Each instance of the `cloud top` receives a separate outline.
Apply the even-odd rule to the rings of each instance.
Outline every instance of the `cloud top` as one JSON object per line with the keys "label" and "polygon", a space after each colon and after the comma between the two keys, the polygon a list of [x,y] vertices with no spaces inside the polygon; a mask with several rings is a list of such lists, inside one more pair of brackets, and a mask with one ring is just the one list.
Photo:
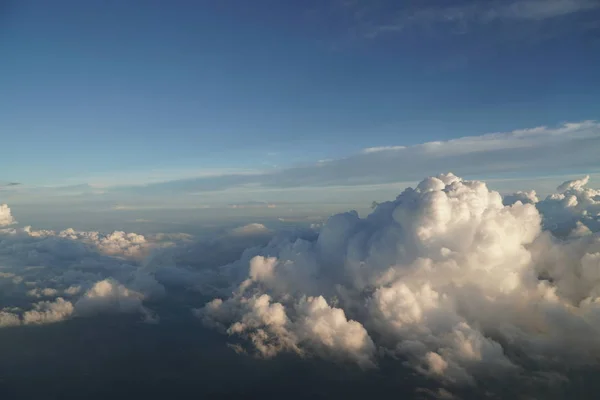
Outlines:
{"label": "cloud top", "polygon": [[0,204],[0,227],[11,225],[17,222],[14,219],[11,214],[11,211],[7,204]]}

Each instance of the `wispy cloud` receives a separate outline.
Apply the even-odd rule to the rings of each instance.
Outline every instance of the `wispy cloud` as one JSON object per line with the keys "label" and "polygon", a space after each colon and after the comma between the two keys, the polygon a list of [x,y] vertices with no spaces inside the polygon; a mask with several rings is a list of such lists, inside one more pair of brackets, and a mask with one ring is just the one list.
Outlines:
{"label": "wispy cloud", "polygon": [[[102,202],[112,209],[128,210],[144,208],[201,208],[207,205],[257,205],[250,200],[263,200],[265,205],[283,202],[348,202],[375,196],[379,193],[397,193],[405,184],[417,181],[420,177],[437,174],[441,171],[451,171],[466,177],[480,179],[515,179],[536,189],[537,177],[599,172],[600,134],[600,123],[595,121],[581,121],[553,127],[544,126],[464,137],[443,141],[427,142],[415,145],[390,144],[386,146],[370,147],[343,158],[315,161],[309,164],[285,168],[274,168],[262,171],[223,170],[218,174],[202,174],[191,178],[124,186],[105,187],[100,191],[87,185],[79,185],[62,188],[69,200]],[[3,197],[13,203],[39,201],[56,201],[61,195],[61,188],[23,188],[19,191],[7,191]],[[519,187],[507,180],[501,183],[508,191]]]}
{"label": "wispy cloud", "polygon": [[4,182],[0,181],[0,190],[1,190],[5,188],[12,188],[21,185],[21,183],[17,182]]}
{"label": "wispy cloud", "polygon": [[[141,169],[129,171],[121,171],[117,174],[111,173],[100,175],[73,177],[68,180],[72,182],[86,182],[89,186],[97,189],[107,187],[122,186],[143,185],[154,184],[182,179],[201,178],[209,179],[232,175],[242,175],[240,176],[259,174],[263,172],[257,169],[239,168],[174,168],[152,169]],[[76,187],[80,185],[63,185],[66,187]]]}
{"label": "wispy cloud", "polygon": [[407,148],[404,146],[381,146],[377,147],[371,147],[363,149],[362,153],[373,153],[385,151],[390,151],[401,150]]}
{"label": "wispy cloud", "polygon": [[493,8],[486,13],[483,17],[488,19],[499,18],[528,19],[533,20],[539,20],[559,17],[600,7],[600,3],[594,0],[523,0],[509,3],[505,5]]}
{"label": "wispy cloud", "polygon": [[424,175],[435,174],[442,170],[451,170],[466,176],[504,176],[518,171],[522,175],[557,173],[566,173],[571,171],[596,169],[600,167],[597,155],[600,150],[600,123],[593,121],[583,121],[575,123],[566,123],[557,127],[541,127],[458,138],[446,141],[430,142],[409,146],[398,145],[368,148],[357,154],[344,158],[302,166],[273,170],[267,173],[247,175],[234,174],[207,178],[198,178],[130,188],[131,192],[148,193],[160,191],[193,193],[198,194],[235,188],[258,190],[310,187],[375,185],[415,180]]}
{"label": "wispy cloud", "polygon": [[452,6],[441,5],[427,6],[405,7],[390,13],[369,13],[369,7],[361,3],[348,4],[347,7],[356,7],[361,6],[361,12],[355,14],[357,22],[364,26],[364,37],[373,38],[381,35],[396,32],[406,31],[413,28],[424,28],[431,29],[447,27],[456,33],[465,33],[475,27],[495,22],[542,21],[553,19],[600,8],[600,2],[593,0],[518,0],[506,1],[490,1],[489,2],[471,1]]}

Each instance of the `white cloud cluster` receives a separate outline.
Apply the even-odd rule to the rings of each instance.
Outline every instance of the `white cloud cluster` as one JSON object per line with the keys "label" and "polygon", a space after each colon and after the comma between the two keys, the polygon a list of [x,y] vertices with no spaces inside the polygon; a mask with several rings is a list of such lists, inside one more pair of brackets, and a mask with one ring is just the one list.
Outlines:
{"label": "white cloud cluster", "polygon": [[504,197],[504,204],[510,205],[518,202],[535,204],[544,218],[544,226],[558,236],[565,236],[569,233],[573,236],[580,236],[592,233],[600,230],[600,190],[587,187],[590,180],[589,175],[582,178],[567,181],[557,187],[556,193],[547,196],[544,200],[540,201],[534,191],[521,191]]}
{"label": "white cloud cluster", "polygon": [[272,357],[284,350],[297,352],[302,355],[305,348],[327,357],[353,361],[364,367],[374,367],[375,345],[365,329],[360,323],[347,319],[343,309],[330,306],[323,297],[304,297],[295,303],[290,316],[282,303],[276,302],[267,294],[257,294],[246,296],[242,293],[237,293],[234,297],[224,302],[220,299],[212,300],[203,310],[196,310],[196,314],[202,318],[209,325],[217,327],[231,334],[239,335],[251,341],[257,352],[263,357]]}
{"label": "white cloud cluster", "polygon": [[235,228],[231,231],[235,235],[261,234],[267,234],[271,232],[267,227],[262,224],[258,223],[252,223],[239,227]]}
{"label": "white cloud cluster", "polygon": [[0,204],[0,227],[11,225],[15,223],[16,222],[13,217],[12,217],[10,208],[5,204]]}
{"label": "white cloud cluster", "polygon": [[153,244],[148,242],[144,236],[133,233],[127,233],[120,231],[116,231],[109,234],[104,234],[93,231],[77,231],[71,228],[58,232],[43,230],[36,231],[31,229],[31,227],[24,227],[23,232],[33,237],[46,238],[56,238],[58,242],[63,242],[63,239],[84,246],[88,246],[105,255],[140,259],[146,256],[153,246]]}
{"label": "white cloud cluster", "polygon": [[[147,321],[154,321],[156,317],[142,303],[149,298],[159,298],[164,295],[164,288],[142,265],[141,260],[154,250],[170,243],[152,241],[134,233],[114,232],[106,235],[95,232],[82,232],[71,229],[58,232],[25,228],[6,229],[0,230],[0,293],[4,297],[0,315],[0,326],[9,326],[51,323],[78,316],[86,316],[110,312],[140,313]],[[41,300],[27,306],[24,305],[35,299]],[[14,304],[21,305],[15,308]]]}
{"label": "white cloud cluster", "polygon": [[[465,181],[451,173],[423,180],[416,188],[408,188],[394,200],[379,204],[370,216],[362,219],[354,211],[335,215],[326,222],[316,240],[275,237],[266,247],[248,249],[239,260],[220,268],[224,294],[194,312],[206,323],[240,339],[244,349],[266,357],[285,352],[353,361],[363,367],[375,366],[382,355],[399,358],[421,373],[449,384],[473,384],[478,377],[523,373],[523,362],[542,370],[560,370],[562,363],[572,366],[593,363],[600,352],[600,268],[600,237],[596,235],[558,236],[543,228],[543,222],[565,213],[579,220],[595,212],[598,192],[585,188],[586,180],[567,182],[559,188],[559,193],[539,202],[534,192],[521,192],[508,200],[479,181]],[[588,231],[597,230],[597,225],[587,224]]]}
{"label": "white cloud cluster", "polygon": [[544,216],[546,225],[554,230],[569,230],[578,229],[580,234],[589,231],[596,231],[600,230],[600,190],[598,190],[586,187],[589,181],[589,176],[565,182],[557,188],[557,193],[551,195],[541,202],[537,203],[537,207]]}

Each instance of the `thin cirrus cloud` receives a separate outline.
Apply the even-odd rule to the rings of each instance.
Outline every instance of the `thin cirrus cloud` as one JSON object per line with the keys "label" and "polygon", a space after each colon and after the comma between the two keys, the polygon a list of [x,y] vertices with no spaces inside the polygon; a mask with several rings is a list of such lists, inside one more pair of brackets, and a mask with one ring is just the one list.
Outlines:
{"label": "thin cirrus cloud", "polygon": [[498,22],[520,22],[529,23],[548,21],[561,17],[578,14],[596,9],[600,6],[598,2],[591,0],[516,0],[518,1],[466,2],[462,4],[446,6],[432,6],[420,5],[416,8],[403,8],[390,17],[369,16],[371,9],[367,6],[361,9],[356,15],[360,15],[359,22],[369,28],[365,30],[365,37],[374,38],[386,33],[401,32],[416,28],[442,26],[454,27],[456,33],[464,33],[477,26]]}

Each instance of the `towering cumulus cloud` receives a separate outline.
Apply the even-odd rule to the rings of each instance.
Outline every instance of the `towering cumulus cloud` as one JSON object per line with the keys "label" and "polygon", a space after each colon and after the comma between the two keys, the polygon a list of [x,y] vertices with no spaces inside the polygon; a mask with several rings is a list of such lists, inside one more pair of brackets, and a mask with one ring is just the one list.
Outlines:
{"label": "towering cumulus cloud", "polygon": [[[354,362],[364,368],[376,368],[383,358],[397,359],[422,374],[449,384],[471,385],[480,377],[519,376],[527,370],[560,372],[567,361],[570,368],[592,363],[600,353],[600,238],[590,232],[597,230],[598,192],[584,187],[588,179],[567,182],[559,187],[559,193],[539,202],[535,193],[523,192],[505,198],[479,181],[465,181],[451,173],[425,179],[415,188],[408,188],[394,200],[382,203],[365,219],[352,212],[335,215],[327,221],[316,240],[274,238],[266,247],[247,250],[239,261],[220,267],[219,275],[233,284],[223,289],[223,298],[216,298],[194,312],[204,323],[237,338],[236,349],[266,357],[287,352]],[[568,223],[575,234],[547,230],[542,227]]]}

